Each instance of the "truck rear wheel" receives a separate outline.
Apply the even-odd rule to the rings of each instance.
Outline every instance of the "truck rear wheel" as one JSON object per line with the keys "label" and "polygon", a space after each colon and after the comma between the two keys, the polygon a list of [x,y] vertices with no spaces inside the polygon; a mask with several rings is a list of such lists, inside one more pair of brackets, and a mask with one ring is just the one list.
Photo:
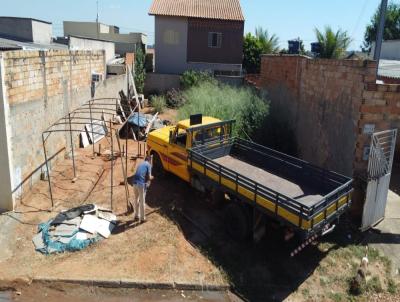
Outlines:
{"label": "truck rear wheel", "polygon": [[218,189],[212,189],[210,193],[210,197],[212,206],[221,209],[225,202],[225,193],[222,191]]}
{"label": "truck rear wheel", "polygon": [[236,203],[231,203],[225,208],[224,213],[224,217],[225,227],[228,234],[233,238],[237,240],[241,241],[245,240],[249,238],[250,230],[250,225],[248,216],[245,208]]}

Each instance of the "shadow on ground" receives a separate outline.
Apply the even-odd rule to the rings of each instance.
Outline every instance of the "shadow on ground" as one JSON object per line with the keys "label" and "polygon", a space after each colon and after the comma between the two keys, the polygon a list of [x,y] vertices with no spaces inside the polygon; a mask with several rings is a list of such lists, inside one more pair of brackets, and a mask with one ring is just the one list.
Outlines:
{"label": "shadow on ground", "polygon": [[[310,246],[297,256],[293,258],[289,257],[293,247],[282,241],[280,234],[268,233],[260,243],[256,244],[249,242],[238,242],[231,239],[225,232],[222,217],[222,211],[212,207],[206,202],[204,197],[185,183],[172,175],[154,181],[148,193],[147,202],[153,208],[160,208],[160,213],[175,222],[181,230],[187,240],[194,246],[199,249],[217,266],[224,271],[236,294],[245,300],[254,301],[281,301],[297,290],[300,285],[310,276],[319,265],[320,261],[331,251],[329,250],[323,252],[316,246]],[[337,247],[343,246],[350,243],[348,239],[348,233],[338,230],[331,237],[327,236],[324,240],[338,242]]]}
{"label": "shadow on ground", "polygon": [[391,190],[397,194],[400,195],[400,163],[398,163],[393,166],[391,180],[390,186],[390,190]]}

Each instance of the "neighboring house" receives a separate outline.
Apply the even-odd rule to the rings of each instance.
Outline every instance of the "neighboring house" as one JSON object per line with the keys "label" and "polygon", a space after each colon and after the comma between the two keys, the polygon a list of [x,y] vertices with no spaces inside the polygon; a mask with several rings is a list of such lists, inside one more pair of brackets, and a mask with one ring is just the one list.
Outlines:
{"label": "neighboring house", "polygon": [[400,84],[400,60],[388,60],[382,59],[379,61],[378,74],[378,79],[382,81],[387,84]]}
{"label": "neighboring house", "polygon": [[184,1],[168,0],[154,0],[148,14],[155,16],[155,73],[180,74],[189,69],[200,70],[208,70],[217,73],[240,73],[242,68],[244,23],[244,19],[239,0],[188,0]]}
{"label": "neighboring house", "polygon": [[96,39],[83,37],[75,36],[70,35],[69,37],[59,37],[54,41],[61,44],[68,45],[69,50],[89,50],[93,51],[98,50],[105,50],[105,59],[107,64],[115,58],[115,43],[111,41]]}
{"label": "neighboring house", "polygon": [[[400,40],[386,40],[388,41],[383,41],[381,50],[381,54],[380,59],[391,60],[400,60]],[[371,46],[370,57],[372,58],[374,54],[375,50],[375,42],[373,42]]]}
{"label": "neighboring house", "polygon": [[17,50],[21,49],[26,50],[38,50],[61,49],[67,49],[67,47],[53,43],[52,38],[52,23],[40,20],[30,18],[8,17],[0,17],[0,51],[13,50]]}
{"label": "neighboring house", "polygon": [[145,47],[147,43],[147,35],[142,33],[135,33],[121,34],[117,26],[102,24],[104,23],[92,22],[84,22],[64,21],[63,24],[64,32],[64,36],[73,36],[84,37],[101,40],[111,41],[115,43],[115,52],[123,57],[127,53],[137,52],[136,51],[138,47]]}

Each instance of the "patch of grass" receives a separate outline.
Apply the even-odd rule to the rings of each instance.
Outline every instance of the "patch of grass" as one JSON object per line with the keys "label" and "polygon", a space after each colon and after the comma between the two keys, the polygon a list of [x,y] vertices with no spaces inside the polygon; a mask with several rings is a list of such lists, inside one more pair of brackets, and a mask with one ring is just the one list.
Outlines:
{"label": "patch of grass", "polygon": [[368,280],[365,287],[365,291],[372,293],[382,293],[383,291],[382,285],[380,280],[377,276],[373,276],[370,280]]}
{"label": "patch of grass", "polygon": [[339,293],[335,292],[337,293],[329,293],[328,296],[330,299],[336,302],[345,301],[346,299],[345,295],[343,293]]}
{"label": "patch of grass", "polygon": [[304,290],[303,288],[301,292],[303,296],[303,297],[308,298],[310,297],[310,292],[308,288],[304,288]]}
{"label": "patch of grass", "polygon": [[155,111],[160,113],[164,112],[164,111],[166,107],[166,100],[165,96],[153,96],[151,99],[151,105],[154,107]]}
{"label": "patch of grass", "polygon": [[390,294],[396,294],[397,292],[397,285],[394,280],[390,278],[388,281],[388,284],[387,289]]}

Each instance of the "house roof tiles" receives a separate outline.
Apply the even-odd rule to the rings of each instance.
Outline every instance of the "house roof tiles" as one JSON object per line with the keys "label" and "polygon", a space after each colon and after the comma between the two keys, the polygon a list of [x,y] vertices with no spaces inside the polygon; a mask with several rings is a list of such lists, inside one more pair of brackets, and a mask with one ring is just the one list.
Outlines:
{"label": "house roof tiles", "polygon": [[225,20],[244,21],[244,18],[240,4],[240,0],[153,0],[153,2],[149,12],[150,15],[171,16],[187,17],[212,19]]}

